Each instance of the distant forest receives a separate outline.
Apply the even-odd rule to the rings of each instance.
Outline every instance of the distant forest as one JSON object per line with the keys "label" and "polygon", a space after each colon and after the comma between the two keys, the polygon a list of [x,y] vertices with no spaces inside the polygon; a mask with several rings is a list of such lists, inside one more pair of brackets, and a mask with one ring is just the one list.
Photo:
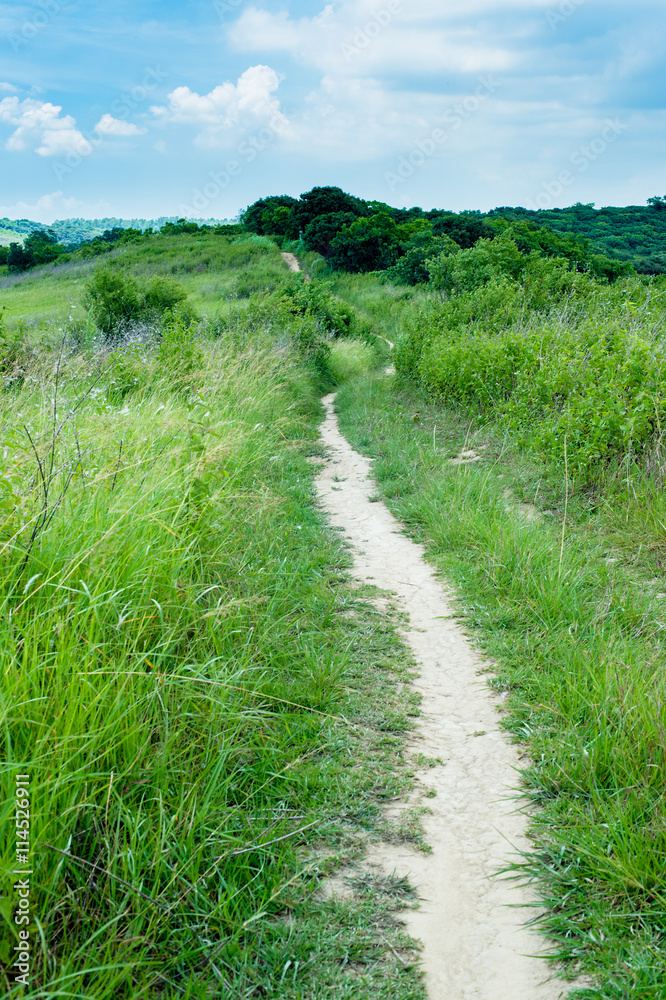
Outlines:
{"label": "distant forest", "polygon": [[[501,207],[486,213],[471,211],[456,213],[439,209],[424,210],[418,207],[399,209],[377,201],[363,201],[333,187],[316,188],[298,200],[286,195],[270,196],[259,200],[241,214],[241,220],[246,228],[259,233],[294,239],[304,237],[307,248],[319,251],[337,267],[349,269],[342,245],[346,233],[353,234],[357,242],[364,224],[367,232],[385,230],[388,219],[397,227],[429,225],[434,236],[449,235],[464,248],[482,237],[491,238],[507,224],[526,235],[529,230],[544,230],[541,242],[552,238],[553,252],[561,253],[562,241],[576,247],[577,260],[584,260],[596,255],[632,267],[641,274],[666,274],[666,197],[651,197],[646,206],[611,207],[596,209],[593,204],[576,204],[570,208],[532,211],[524,208]],[[371,267],[384,268],[387,263],[377,260]],[[381,242],[386,243],[386,231]]]}
{"label": "distant forest", "polygon": [[[6,218],[0,218],[0,242],[7,244],[19,237],[24,237],[38,231],[48,230],[54,232],[61,243],[73,245],[88,241],[109,231],[117,229],[130,229],[144,231],[149,229],[160,230],[168,223],[178,223],[178,216],[149,219],[125,219],[113,217],[89,220],[80,218],[73,218],[56,221],[47,226],[27,219],[13,220]],[[225,224],[231,220],[206,219],[197,221],[203,224],[212,225]]]}
{"label": "distant forest", "polygon": [[[332,187],[316,188],[299,199],[284,195],[261,198],[240,215],[246,230],[284,240],[304,238],[307,248],[321,252],[333,265],[346,270],[382,269],[396,263],[397,258],[410,250],[421,226],[427,227],[431,236],[449,236],[465,249],[481,238],[491,238],[507,223],[531,243],[528,230],[545,230],[539,242],[552,242],[551,253],[587,261],[594,256],[618,262],[644,274],[666,274],[666,197],[651,197],[646,206],[611,207],[595,208],[593,204],[576,204],[568,208],[531,211],[521,207],[500,207],[486,213],[471,211],[457,213],[440,209],[396,208],[378,201],[363,201]],[[48,227],[48,234],[60,243],[60,253],[112,234],[156,231],[183,221],[174,216],[151,220],[110,218],[89,220],[76,218],[57,221]],[[25,219],[13,220],[0,219],[0,247],[35,236],[37,242],[43,238],[45,225]],[[199,225],[210,227],[229,224],[231,220],[196,220]],[[356,261],[360,242],[369,250],[366,260]],[[352,237],[353,254],[343,247],[346,234]]]}
{"label": "distant forest", "polygon": [[666,273],[666,197],[650,198],[648,206],[608,207],[596,209],[593,204],[577,204],[569,208],[533,211],[521,208],[498,208],[488,214],[488,218],[500,216],[510,220],[529,220],[560,234],[572,234],[577,237],[589,240],[596,251],[613,258],[628,262],[640,273]]}

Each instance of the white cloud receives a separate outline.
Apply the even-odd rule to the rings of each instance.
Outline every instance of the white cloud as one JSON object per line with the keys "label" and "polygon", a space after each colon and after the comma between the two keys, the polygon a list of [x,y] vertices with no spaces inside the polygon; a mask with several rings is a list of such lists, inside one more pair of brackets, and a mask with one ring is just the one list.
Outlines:
{"label": "white cloud", "polygon": [[41,196],[33,203],[19,201],[11,205],[0,205],[0,216],[12,219],[25,218],[45,224],[51,224],[54,220],[76,216],[88,218],[94,218],[105,217],[111,214],[108,204],[101,200],[95,205],[89,205],[73,197],[64,197],[62,190]]}
{"label": "white cloud", "polygon": [[143,134],[148,130],[137,127],[137,125],[115,118],[111,114],[105,113],[95,127],[95,131],[99,132],[105,135],[124,137],[135,136]]}
{"label": "white cloud", "polygon": [[14,130],[4,146],[9,152],[22,152],[31,150],[44,157],[59,156],[70,154],[87,155],[92,151],[92,146],[77,128],[75,119],[70,115],[60,116],[62,108],[47,102],[43,102],[28,98],[22,101],[17,97],[6,97],[0,101],[0,122],[13,126]]}
{"label": "white cloud", "polygon": [[256,127],[269,123],[273,129],[279,132],[288,129],[289,122],[281,110],[280,101],[274,94],[280,84],[280,76],[266,64],[249,67],[239,78],[236,84],[226,82],[218,86],[206,95],[201,95],[184,86],[177,88],[168,95],[169,105],[151,108],[154,114],[164,121],[175,124],[195,126],[199,131],[196,141],[199,146],[211,148],[222,143],[227,135],[238,127]]}
{"label": "white cloud", "polygon": [[13,93],[17,92],[18,88],[11,84],[6,82],[0,82],[0,92],[8,92]]}
{"label": "white cloud", "polygon": [[[461,23],[449,4],[444,12],[440,2],[412,4],[388,0],[383,5],[357,0],[335,10],[330,4],[316,17],[291,20],[287,12],[273,13],[251,6],[246,9],[228,31],[230,43],[240,51],[286,52],[297,61],[330,74],[357,73],[361,70],[369,75],[385,72],[432,73],[487,72],[507,69],[516,63],[517,55],[511,48],[496,41],[485,23],[470,26],[469,17]],[[551,0],[514,0],[524,6],[543,8]],[[485,10],[498,5],[479,1],[476,6]],[[469,15],[468,3],[463,10]]]}

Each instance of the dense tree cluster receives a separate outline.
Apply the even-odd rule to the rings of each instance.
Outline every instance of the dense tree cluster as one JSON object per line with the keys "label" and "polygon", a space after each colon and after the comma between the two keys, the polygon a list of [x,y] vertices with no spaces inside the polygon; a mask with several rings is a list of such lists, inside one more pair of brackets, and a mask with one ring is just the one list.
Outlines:
{"label": "dense tree cluster", "polygon": [[[478,247],[487,247],[499,236],[505,236],[519,257],[555,258],[571,271],[591,274],[600,281],[612,281],[632,270],[630,257],[606,250],[600,253],[599,242],[578,227],[544,226],[542,217],[549,213],[529,213],[523,209],[499,209],[485,215],[479,212],[452,212],[434,209],[426,211],[418,207],[400,209],[378,201],[363,201],[335,187],[315,187],[298,199],[285,195],[263,198],[252,205],[241,215],[241,224],[246,231],[271,237],[281,244],[296,240],[307,250],[319,253],[333,269],[353,272],[380,271],[396,283],[415,284],[432,280],[428,261]],[[653,198],[649,207],[638,211],[666,220],[666,199]],[[595,210],[583,205],[586,213]]]}
{"label": "dense tree cluster", "polygon": [[648,200],[648,206],[608,207],[596,209],[593,204],[577,204],[568,208],[532,211],[524,208],[499,208],[488,214],[489,219],[501,217],[511,221],[528,221],[559,235],[571,234],[576,238],[588,241],[594,252],[631,264],[637,272],[649,274],[666,273],[666,197],[653,197]]}

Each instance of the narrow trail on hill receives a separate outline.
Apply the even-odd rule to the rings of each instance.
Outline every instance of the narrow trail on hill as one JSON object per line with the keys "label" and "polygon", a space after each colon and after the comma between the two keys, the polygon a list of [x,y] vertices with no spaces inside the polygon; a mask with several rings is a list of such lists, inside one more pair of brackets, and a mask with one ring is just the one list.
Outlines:
{"label": "narrow trail on hill", "polygon": [[371,846],[365,865],[389,875],[407,876],[420,895],[420,908],[403,912],[409,934],[423,942],[423,966],[430,1000],[554,1000],[564,995],[563,984],[550,980],[541,937],[523,925],[536,911],[526,908],[535,902],[527,890],[495,874],[527,847],[525,817],[516,811],[518,753],[499,729],[498,697],[493,696],[484,678],[488,666],[473,648],[454,619],[449,597],[425,560],[423,548],[405,536],[400,525],[383,503],[369,501],[376,490],[368,460],[353,450],[338,429],[332,395],[324,399],[327,414],[321,436],[329,456],[318,478],[318,494],[331,522],[343,531],[353,551],[355,578],[393,593],[399,609],[408,613],[410,625],[403,635],[419,666],[420,676],[413,684],[422,696],[421,716],[409,742],[409,753],[442,760],[442,764],[417,770],[417,786],[410,799],[389,808],[388,818],[396,822],[403,810],[428,805],[423,824],[432,853],[425,854],[405,844]]}
{"label": "narrow trail on hill", "polygon": [[[535,899],[528,889],[497,875],[528,846],[526,817],[517,810],[519,754],[499,729],[500,698],[492,694],[484,678],[489,668],[455,621],[451,598],[426,561],[423,547],[406,537],[401,526],[383,503],[370,499],[376,492],[369,460],[355,451],[339,431],[332,393],[323,400],[327,415],[320,434],[328,456],[316,482],[321,503],[332,524],[343,531],[353,553],[353,576],[392,594],[399,610],[408,614],[409,626],[402,636],[415,657],[421,675],[412,684],[423,697],[418,725],[409,738],[408,753],[441,762],[416,771],[416,786],[409,798],[384,810],[387,819],[399,823],[401,814],[418,806],[429,807],[422,819],[429,855],[406,844],[383,843],[371,846],[363,866],[387,875],[405,876],[418,891],[420,906],[402,913],[409,934],[423,943],[422,964],[430,1000],[560,1000],[568,990],[550,977],[544,940],[525,923],[534,916]],[[282,253],[290,270],[301,270],[295,255]]]}
{"label": "narrow trail on hill", "polygon": [[297,273],[301,271],[300,263],[293,253],[286,252],[282,252],[281,257],[289,269],[290,272]]}

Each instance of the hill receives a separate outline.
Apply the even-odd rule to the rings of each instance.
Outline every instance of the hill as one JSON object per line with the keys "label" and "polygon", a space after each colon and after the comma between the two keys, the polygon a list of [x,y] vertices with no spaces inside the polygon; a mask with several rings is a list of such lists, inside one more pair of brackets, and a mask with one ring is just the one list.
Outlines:
{"label": "hill", "polygon": [[[25,219],[13,220],[6,218],[0,219],[0,247],[15,241],[22,242],[25,237],[38,230],[54,230],[61,243],[78,244],[91,239],[115,228],[144,230],[151,229],[161,229],[166,223],[175,223],[179,220],[177,216],[154,219],[126,219],[111,217],[91,220],[80,218],[58,220],[49,225]],[[225,224],[231,221],[227,219],[220,220],[211,218],[195,220],[201,224],[214,225]]]}
{"label": "hill", "polygon": [[501,216],[513,221],[529,220],[556,233],[571,233],[578,238],[588,239],[595,250],[608,256],[632,264],[639,273],[666,273],[666,208],[662,199],[654,198],[649,206],[605,207],[597,210],[593,204],[576,204],[568,208],[535,211],[522,208],[498,208],[487,214],[487,218]]}
{"label": "hill", "polygon": [[[598,210],[591,204],[578,204],[564,209],[528,209],[521,207],[500,207],[486,213],[474,210],[456,213],[445,209],[398,208],[379,201],[363,201],[335,187],[317,187],[295,199],[284,194],[261,198],[242,213],[242,222],[247,230],[288,240],[302,238],[307,249],[321,253],[338,270],[383,270],[407,249],[410,234],[420,246],[427,229],[435,237],[448,236],[465,250],[481,238],[491,239],[505,227],[504,219],[526,237],[530,230],[549,230],[539,237],[540,243],[549,242],[549,253],[566,256],[580,264],[589,265],[594,256],[611,261],[610,271],[624,273],[629,266],[644,274],[666,273],[666,198],[649,198],[647,206],[607,207]],[[390,244],[401,247],[396,254],[391,249]],[[363,253],[356,252],[361,243],[364,247]]]}

